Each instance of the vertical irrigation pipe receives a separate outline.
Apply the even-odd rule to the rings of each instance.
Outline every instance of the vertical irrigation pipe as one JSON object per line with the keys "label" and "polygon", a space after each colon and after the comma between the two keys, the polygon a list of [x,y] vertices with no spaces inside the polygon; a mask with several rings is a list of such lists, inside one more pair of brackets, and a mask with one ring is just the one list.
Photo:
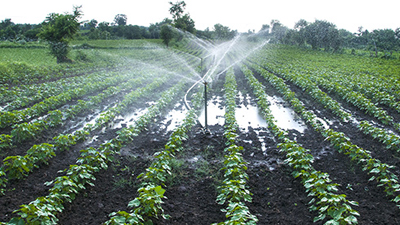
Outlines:
{"label": "vertical irrigation pipe", "polygon": [[204,82],[204,93],[205,109],[205,129],[204,127],[205,131],[204,129],[205,134],[207,134],[207,135],[211,134],[210,130],[208,129],[207,114],[207,98],[208,100],[207,95],[207,84],[208,84],[205,80]]}
{"label": "vertical irrigation pipe", "polygon": [[[191,108],[187,101],[187,96],[190,91],[198,84],[201,82],[203,82],[204,86],[204,90],[205,112],[205,126],[202,126],[199,120],[197,118],[197,120],[204,130],[204,133],[208,135],[211,134],[211,133],[208,128],[207,119],[207,87],[208,81],[207,83],[206,78],[209,73],[211,69],[212,68],[210,68],[201,79],[200,79],[191,86],[186,93],[184,97],[184,103],[187,109],[190,110]],[[201,58],[201,69],[202,71],[203,63],[203,58]],[[215,62],[215,57],[214,55],[214,61],[212,62]],[[204,57],[207,58],[208,56]]]}

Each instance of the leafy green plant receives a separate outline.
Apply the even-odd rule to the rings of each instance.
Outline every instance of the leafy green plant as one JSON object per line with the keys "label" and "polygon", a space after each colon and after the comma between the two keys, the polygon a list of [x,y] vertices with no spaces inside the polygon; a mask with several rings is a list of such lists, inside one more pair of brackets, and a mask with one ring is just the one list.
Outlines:
{"label": "leafy green plant", "polygon": [[9,149],[13,147],[12,139],[12,135],[0,134],[0,150],[4,150]]}
{"label": "leafy green plant", "polygon": [[[128,206],[133,208],[130,213],[122,211],[114,212],[110,214],[111,219],[107,221],[106,224],[119,224],[123,223],[142,224],[152,224],[152,218],[160,216],[165,219],[169,219],[169,216],[165,214],[161,206],[164,196],[166,183],[171,174],[172,169],[171,165],[175,155],[175,152],[180,152],[184,140],[186,140],[186,134],[196,122],[196,117],[195,110],[191,109],[187,114],[182,125],[175,129],[170,138],[163,151],[156,152],[154,155],[155,161],[142,173],[138,176],[142,181],[141,186],[138,190],[138,197],[131,201]],[[132,127],[121,130],[118,139],[124,142],[129,142],[141,130],[146,129],[147,125],[156,115],[160,113],[160,107],[163,107],[171,101],[173,96],[177,94],[177,90],[183,88],[182,83],[177,85],[169,91],[164,93],[156,105],[153,105],[146,114],[140,117],[137,121],[134,127]]]}
{"label": "leafy green plant", "polygon": [[61,134],[53,138],[54,142],[58,149],[63,151],[68,150],[70,146],[74,145],[77,143],[76,140],[77,139],[75,135],[70,134],[66,134],[66,135]]}
{"label": "leafy green plant", "polygon": [[[358,203],[347,200],[345,195],[336,194],[338,184],[332,184],[328,174],[317,171],[313,168],[312,163],[314,159],[312,155],[308,153],[309,150],[304,149],[295,142],[289,139],[286,133],[276,126],[274,119],[266,103],[267,99],[263,86],[255,79],[251,71],[243,65],[242,69],[245,75],[253,89],[259,102],[267,122],[274,135],[276,136],[280,143],[278,146],[285,153],[287,158],[285,162],[293,168],[293,175],[302,179],[303,186],[313,199],[309,202],[311,210],[318,211],[319,215],[314,218],[314,222],[331,218],[325,224],[357,224],[356,216],[359,216],[358,212],[350,207]],[[323,130],[322,125],[314,121],[315,116],[309,112],[306,111],[300,101],[296,100],[295,94],[291,92],[282,81],[272,76],[269,76],[271,84],[277,87],[277,89],[283,93],[286,99],[290,100],[295,110],[303,112],[304,117],[308,119],[307,121],[313,121],[312,125],[318,130]]]}
{"label": "leafy green plant", "polygon": [[225,136],[227,146],[224,151],[226,152],[224,163],[224,167],[220,170],[224,171],[224,179],[222,183],[218,188],[220,192],[216,199],[217,203],[222,205],[228,202],[227,208],[221,210],[226,213],[227,220],[217,224],[254,224],[258,221],[257,217],[251,214],[248,208],[243,202],[251,202],[252,200],[251,194],[247,187],[246,183],[249,178],[246,172],[247,168],[246,163],[244,160],[240,151],[243,151],[243,147],[236,145],[237,136],[237,125],[235,117],[235,110],[236,106],[235,99],[237,86],[234,74],[233,69],[229,69],[226,75],[225,88],[225,94],[227,105],[225,115],[225,125],[224,138]]}
{"label": "leafy green plant", "polygon": [[3,161],[3,166],[5,167],[5,171],[8,172],[8,177],[11,179],[20,179],[27,175],[31,170],[33,167],[30,158],[21,156],[7,156]]}

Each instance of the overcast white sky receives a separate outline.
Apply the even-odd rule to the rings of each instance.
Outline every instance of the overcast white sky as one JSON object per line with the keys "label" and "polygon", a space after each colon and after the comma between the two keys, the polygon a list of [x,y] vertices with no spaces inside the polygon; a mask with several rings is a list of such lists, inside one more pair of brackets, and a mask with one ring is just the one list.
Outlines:
{"label": "overcast white sky", "polygon": [[[378,1],[368,0],[336,0],[332,1],[314,0],[185,0],[187,5],[186,10],[194,21],[196,29],[203,30],[208,27],[212,28],[214,24],[219,23],[232,29],[242,32],[253,29],[257,31],[261,29],[262,24],[269,24],[272,19],[276,19],[291,29],[300,18],[312,22],[316,19],[329,21],[335,24],[340,30],[342,28],[355,33],[360,25],[369,30],[390,28],[395,29],[400,27],[399,11],[400,7],[400,0],[382,0]],[[0,7],[0,21],[9,18],[15,23],[27,23],[36,24],[42,22],[48,14],[53,12],[57,13],[72,12],[73,5],[82,5],[83,16],[82,20],[88,20],[95,19],[99,22],[112,22],[116,14],[127,14],[128,24],[147,26],[151,23],[161,22],[166,17],[171,18],[169,11],[170,6],[169,1],[176,2],[176,0],[116,0],[112,1],[90,0],[2,0]]]}

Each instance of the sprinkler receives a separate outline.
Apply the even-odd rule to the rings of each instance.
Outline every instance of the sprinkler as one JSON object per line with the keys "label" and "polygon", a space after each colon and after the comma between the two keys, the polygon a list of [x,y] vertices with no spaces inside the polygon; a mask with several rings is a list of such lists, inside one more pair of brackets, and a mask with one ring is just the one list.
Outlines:
{"label": "sprinkler", "polygon": [[208,130],[207,115],[207,83],[208,85],[207,81],[205,81],[203,82],[204,86],[204,94],[205,110],[205,123],[204,132],[206,135],[210,135],[211,133],[209,129]]}

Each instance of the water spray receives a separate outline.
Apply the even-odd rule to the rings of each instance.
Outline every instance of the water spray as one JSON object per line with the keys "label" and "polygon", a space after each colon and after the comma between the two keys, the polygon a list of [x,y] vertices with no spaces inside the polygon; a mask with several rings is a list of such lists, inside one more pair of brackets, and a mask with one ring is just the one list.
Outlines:
{"label": "water spray", "polygon": [[[187,96],[190,91],[198,84],[201,82],[204,84],[204,91],[205,117],[205,125],[203,126],[203,130],[206,135],[210,135],[211,133],[209,129],[208,130],[207,111],[207,86],[209,82],[207,82],[207,74],[208,76],[211,69],[210,67],[203,77],[193,84],[193,86],[189,88],[184,97],[184,102],[187,109],[190,110],[191,108],[188,103],[187,100]],[[201,72],[203,69],[203,61],[208,57],[212,55],[209,55],[203,58],[199,58],[201,59]],[[199,120],[200,126],[201,124]]]}
{"label": "water spray", "polygon": [[[192,110],[187,101],[187,96],[190,91],[198,84],[203,83],[204,87],[204,112],[205,116],[204,123],[204,127],[198,118],[197,120],[202,127],[205,134],[210,135],[211,133],[208,127],[207,96],[207,87],[213,79],[212,77],[215,75],[217,80],[219,75],[225,72],[230,68],[241,62],[245,59],[251,54],[255,51],[261,48],[268,43],[268,40],[262,43],[254,48],[250,51],[245,54],[240,54],[239,58],[221,72],[217,71],[222,62],[228,54],[228,53],[236,51],[236,45],[241,37],[241,35],[237,35],[233,40],[223,43],[218,46],[212,46],[215,48],[211,50],[206,50],[210,53],[204,57],[200,57],[200,68],[201,74],[205,72],[203,76],[196,82],[193,85],[186,93],[184,97],[184,102],[187,109]],[[207,66],[207,58],[210,58],[211,62],[209,66]],[[206,67],[203,72],[203,66]]]}

